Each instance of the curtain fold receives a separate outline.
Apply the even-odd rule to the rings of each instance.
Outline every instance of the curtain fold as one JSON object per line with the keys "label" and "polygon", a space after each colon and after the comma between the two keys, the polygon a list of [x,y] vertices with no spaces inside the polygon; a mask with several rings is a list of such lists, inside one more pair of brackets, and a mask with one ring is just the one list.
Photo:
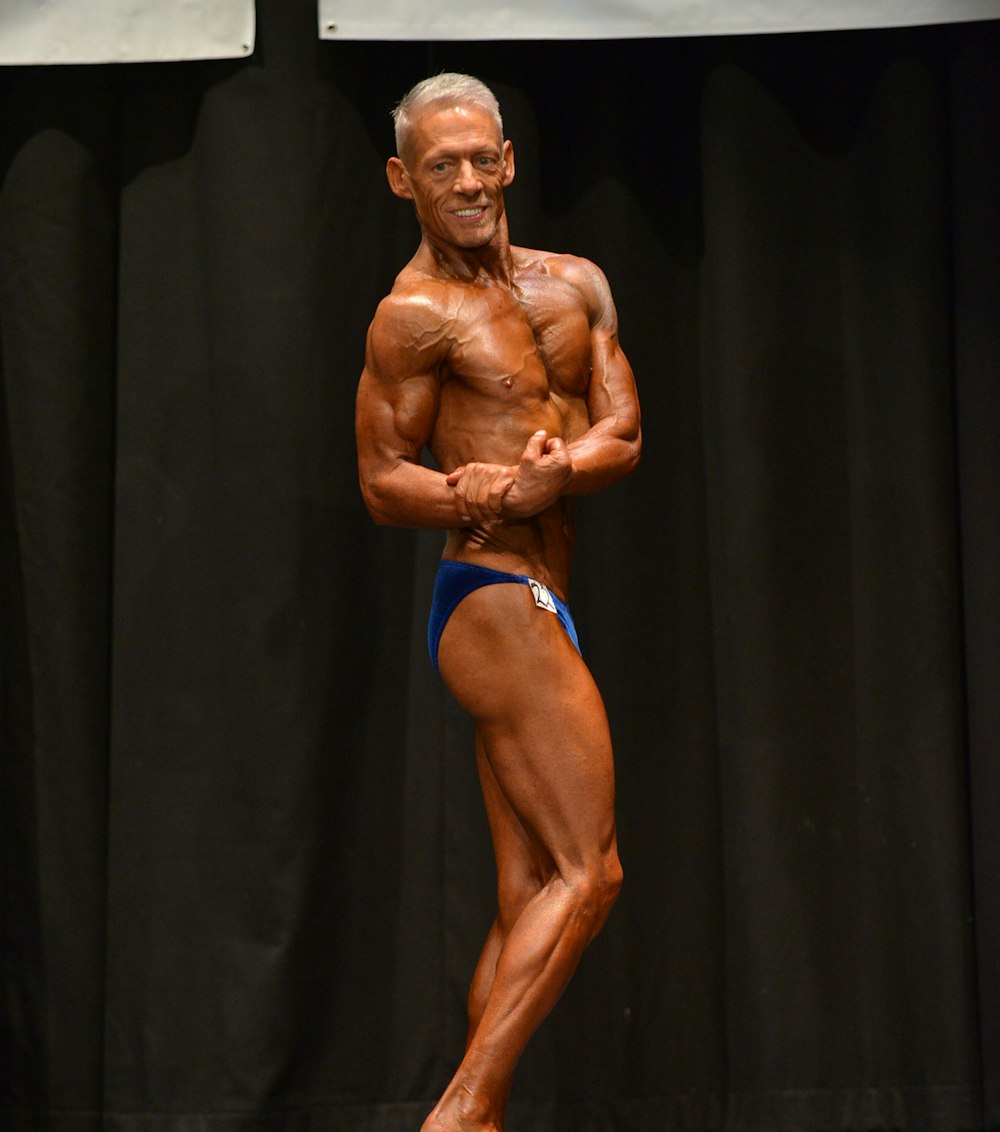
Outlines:
{"label": "curtain fold", "polygon": [[74,1111],[59,1127],[86,1128],[101,1106],[106,845],[115,434],[116,202],[108,190],[112,141],[105,133],[113,106],[99,86],[89,102],[93,125],[66,102],[73,85],[36,86],[29,75],[20,88],[34,100],[35,121],[18,136],[5,137],[5,173],[0,206],[0,321],[3,375],[3,492],[2,699],[3,915],[7,1082],[4,1098],[28,1127],[37,1127],[34,1105]]}

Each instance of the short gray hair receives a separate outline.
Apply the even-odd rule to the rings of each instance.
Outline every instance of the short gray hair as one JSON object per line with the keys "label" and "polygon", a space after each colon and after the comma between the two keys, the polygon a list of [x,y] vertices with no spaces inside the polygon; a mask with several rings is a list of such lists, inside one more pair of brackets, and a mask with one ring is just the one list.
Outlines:
{"label": "short gray hair", "polygon": [[475,106],[488,112],[495,120],[501,140],[503,139],[503,125],[498,102],[492,91],[480,80],[470,75],[445,72],[423,80],[415,85],[402,99],[392,112],[394,124],[397,155],[401,157],[416,113],[429,105],[448,102]]}

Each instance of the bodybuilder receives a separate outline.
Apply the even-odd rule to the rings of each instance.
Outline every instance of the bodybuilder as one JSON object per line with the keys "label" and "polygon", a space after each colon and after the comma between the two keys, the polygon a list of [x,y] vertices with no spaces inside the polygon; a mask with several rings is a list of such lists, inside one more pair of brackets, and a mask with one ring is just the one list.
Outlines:
{"label": "bodybuilder", "polygon": [[[618,342],[616,313],[606,279],[595,265],[581,258],[510,246],[503,194],[514,178],[514,154],[492,92],[470,76],[444,74],[417,84],[394,111],[397,153],[386,166],[393,194],[413,202],[423,239],[379,307],[369,330],[356,414],[360,482],[366,505],[378,523],[447,531],[435,588],[429,630],[430,654],[447,687],[475,722],[478,769],[495,852],[499,910],[476,967],[469,992],[467,1049],[454,1077],[423,1125],[423,1132],[500,1132],[516,1062],[533,1032],[560,996],[585,949],[604,923],[622,882],[616,846],[612,749],[602,699],[579,650],[568,601],[574,497],[600,490],[636,468],[640,449],[639,410],[632,372]],[[440,471],[420,464],[427,445]]]}

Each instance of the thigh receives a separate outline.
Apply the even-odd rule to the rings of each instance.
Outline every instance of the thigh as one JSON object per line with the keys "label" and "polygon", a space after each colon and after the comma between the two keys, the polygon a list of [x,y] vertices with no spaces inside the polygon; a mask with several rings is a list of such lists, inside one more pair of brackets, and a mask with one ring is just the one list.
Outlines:
{"label": "thigh", "polygon": [[589,670],[555,616],[537,607],[527,586],[496,583],[473,592],[454,611],[442,636],[439,654],[440,672],[453,695],[474,719],[492,775],[542,867],[572,868],[611,848],[614,841],[614,777],[610,737],[603,703]]}

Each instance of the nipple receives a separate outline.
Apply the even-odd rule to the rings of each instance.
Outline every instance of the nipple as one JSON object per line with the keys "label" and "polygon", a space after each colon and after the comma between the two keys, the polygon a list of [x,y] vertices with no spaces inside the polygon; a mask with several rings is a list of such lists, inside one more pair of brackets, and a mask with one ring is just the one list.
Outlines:
{"label": "nipple", "polygon": [[508,389],[512,388],[513,384],[513,378],[510,376],[506,376],[501,380],[501,384]]}

